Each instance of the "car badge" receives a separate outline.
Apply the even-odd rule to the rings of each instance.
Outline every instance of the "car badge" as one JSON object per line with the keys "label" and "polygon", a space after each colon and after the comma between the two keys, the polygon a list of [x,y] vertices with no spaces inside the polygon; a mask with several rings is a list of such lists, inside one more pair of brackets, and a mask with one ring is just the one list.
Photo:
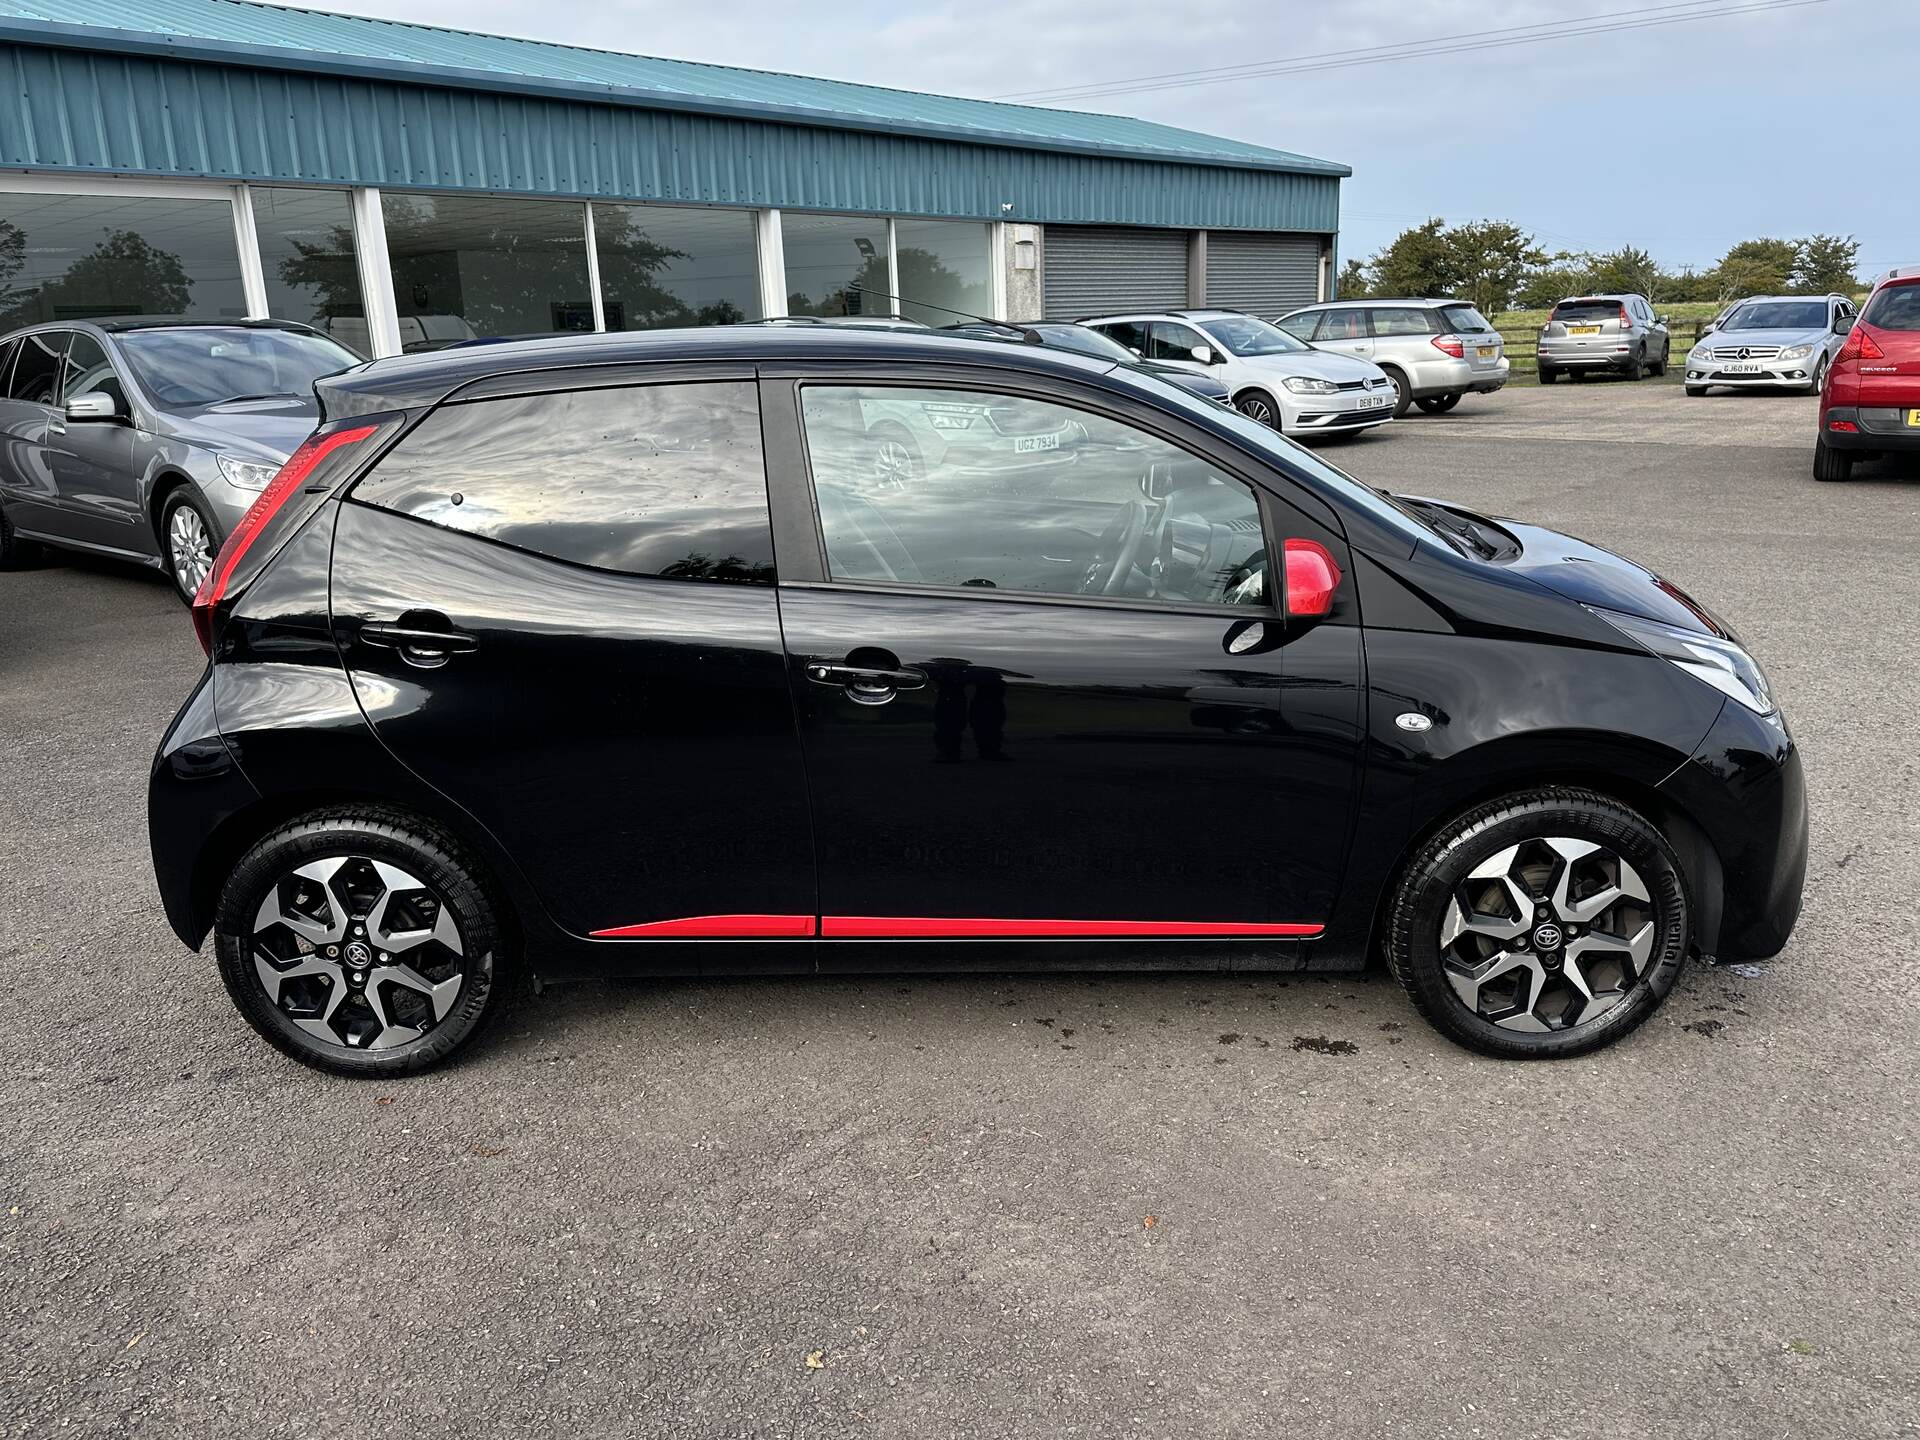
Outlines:
{"label": "car badge", "polygon": [[1408,712],[1398,715],[1395,722],[1399,728],[1412,733],[1422,733],[1431,729],[1433,722],[1430,716],[1417,712]]}

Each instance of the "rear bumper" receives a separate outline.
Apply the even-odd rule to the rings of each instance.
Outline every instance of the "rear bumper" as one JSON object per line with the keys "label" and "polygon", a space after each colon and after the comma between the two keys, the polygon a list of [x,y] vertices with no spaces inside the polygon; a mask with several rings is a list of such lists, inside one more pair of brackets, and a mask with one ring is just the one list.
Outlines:
{"label": "rear bumper", "polygon": [[1412,393],[1418,398],[1461,393],[1488,393],[1504,386],[1510,375],[1510,363],[1503,354],[1497,362],[1477,367],[1467,359],[1454,360],[1445,358],[1431,362],[1423,360],[1411,373]]}
{"label": "rear bumper", "polygon": [[1628,369],[1641,349],[1638,342],[1629,340],[1576,348],[1561,344],[1563,348],[1556,348],[1550,343],[1543,343],[1537,353],[1537,364],[1558,369]]}
{"label": "rear bumper", "polygon": [[1717,917],[1717,935],[1700,933],[1702,948],[1724,960],[1765,959],[1784,948],[1800,913],[1808,853],[1808,811],[1799,752],[1781,715],[1762,717],[1730,699],[1690,760],[1660,783],[1660,790],[1700,826],[1718,858],[1719,894],[1693,897],[1701,918]]}
{"label": "rear bumper", "polygon": [[[1920,426],[1909,426],[1906,422],[1908,408],[1920,408],[1919,402],[1915,407],[1868,407],[1832,406],[1820,418],[1820,438],[1832,448],[1851,451],[1906,453],[1920,452]],[[1834,422],[1849,423],[1857,427],[1852,431],[1836,431],[1831,428]]]}
{"label": "rear bumper", "polygon": [[148,800],[149,839],[156,882],[169,925],[188,948],[199,949],[209,926],[211,907],[196,887],[200,863],[210,836],[231,817],[259,800],[259,794],[243,775],[218,730],[215,716],[213,674],[209,667],[176,716],[159,745],[150,773]]}

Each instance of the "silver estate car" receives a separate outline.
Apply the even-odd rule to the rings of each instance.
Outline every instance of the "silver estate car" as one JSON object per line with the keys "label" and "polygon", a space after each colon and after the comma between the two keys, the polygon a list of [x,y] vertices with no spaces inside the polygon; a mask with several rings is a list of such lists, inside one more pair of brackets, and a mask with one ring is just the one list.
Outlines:
{"label": "silver estate car", "polygon": [[1670,335],[1666,319],[1657,316],[1647,298],[1633,294],[1609,294],[1560,300],[1539,332],[1537,357],[1540,383],[1551,384],[1564,372],[1579,378],[1598,371],[1612,371],[1637,381],[1648,374],[1665,375],[1670,353]]}
{"label": "silver estate car", "polygon": [[1383,369],[1396,388],[1395,417],[1403,416],[1413,403],[1431,415],[1452,410],[1464,394],[1496,392],[1506,384],[1510,370],[1501,335],[1471,303],[1450,299],[1414,298],[1325,302],[1289,312],[1274,322],[1282,329],[1320,349],[1364,359]]}
{"label": "silver estate car", "polygon": [[1715,327],[1710,327],[1686,358],[1685,387],[1688,396],[1702,396],[1712,387],[1777,389],[1816,394],[1822,389],[1831,360],[1843,343],[1857,315],[1852,301],[1842,294],[1819,296],[1769,296],[1748,298],[1730,309]]}
{"label": "silver estate car", "polygon": [[123,559],[167,572],[183,598],[191,599],[224,539],[293,450],[319,422],[312,382],[360,362],[360,357],[318,332],[289,322],[143,320],[43,324],[0,337],[0,565],[23,559],[36,542]]}

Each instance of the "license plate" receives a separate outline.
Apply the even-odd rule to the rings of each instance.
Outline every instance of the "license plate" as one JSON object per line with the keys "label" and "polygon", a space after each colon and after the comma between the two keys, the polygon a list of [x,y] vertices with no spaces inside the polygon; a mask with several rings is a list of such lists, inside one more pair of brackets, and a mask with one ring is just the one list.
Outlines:
{"label": "license plate", "polygon": [[1494,358],[1497,352],[1497,347],[1490,345],[1481,345],[1477,347],[1477,353],[1480,359],[1489,359]]}
{"label": "license plate", "polygon": [[1364,409],[1384,408],[1391,403],[1390,397],[1385,395],[1363,395],[1360,399],[1358,408]]}
{"label": "license plate", "polygon": [[1032,436],[1014,437],[1013,449],[1015,453],[1026,453],[1057,450],[1059,446],[1059,438],[1057,434],[1044,434]]}
{"label": "license plate", "polygon": [[1906,423],[1909,428],[1920,428],[1920,409],[1909,409],[1906,413]]}
{"label": "license plate", "polygon": [[1592,325],[1569,325],[1566,332],[1571,335],[1597,335],[1601,333],[1601,327],[1597,324]]}
{"label": "license plate", "polygon": [[1762,373],[1762,366],[1752,363],[1726,363],[1718,367],[1723,373],[1734,374],[1757,374]]}

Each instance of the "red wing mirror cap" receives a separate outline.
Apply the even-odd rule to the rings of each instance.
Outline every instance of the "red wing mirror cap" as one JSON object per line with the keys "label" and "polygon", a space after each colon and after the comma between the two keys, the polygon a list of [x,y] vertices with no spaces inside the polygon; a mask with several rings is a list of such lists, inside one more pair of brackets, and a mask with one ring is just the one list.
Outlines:
{"label": "red wing mirror cap", "polygon": [[1317,541],[1290,537],[1284,543],[1284,612],[1288,619],[1329,616],[1343,573],[1330,551]]}

